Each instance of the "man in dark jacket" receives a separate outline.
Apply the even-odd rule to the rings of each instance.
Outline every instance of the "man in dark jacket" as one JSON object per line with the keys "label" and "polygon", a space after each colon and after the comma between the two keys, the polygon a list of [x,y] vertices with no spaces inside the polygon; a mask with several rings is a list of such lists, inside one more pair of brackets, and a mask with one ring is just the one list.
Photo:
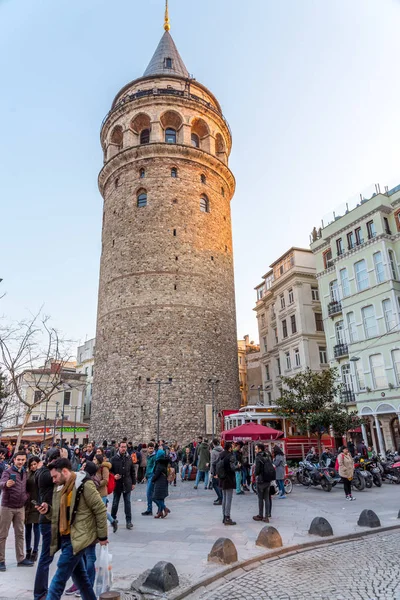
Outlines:
{"label": "man in dark jacket", "polygon": [[[255,447],[256,458],[255,465],[255,471],[257,486],[257,491],[259,506],[259,514],[253,517],[254,520],[259,521],[269,522],[269,517],[271,513],[270,496],[270,484],[275,479],[274,468],[271,458],[271,454],[265,450],[264,444],[258,443]],[[265,517],[263,517],[264,511],[264,504],[265,506]],[[270,473],[268,476],[268,470]]]}
{"label": "man in dark jacket", "polygon": [[219,458],[216,464],[216,471],[220,480],[220,486],[222,490],[222,503],[223,521],[224,525],[237,525],[231,518],[231,508],[233,493],[236,485],[235,476],[236,469],[238,468],[233,452],[232,443],[230,442],[226,442],[224,451],[220,453]]}
{"label": "man in dark jacket", "polygon": [[7,453],[7,449],[2,447],[0,447],[0,479],[4,471],[7,467],[7,462],[6,464],[5,460]]}
{"label": "man in dark jacket", "polygon": [[131,507],[131,491],[135,488],[136,481],[134,465],[131,458],[127,452],[127,446],[126,442],[121,442],[117,453],[111,460],[111,471],[114,475],[116,484],[113,496],[113,501],[111,513],[112,518],[117,520],[117,516],[120,499],[122,493],[124,501],[124,506],[126,521],[126,529],[133,529]]}
{"label": "man in dark jacket", "polygon": [[28,499],[28,494],[26,490],[27,475],[24,466],[26,462],[26,453],[23,451],[18,451],[14,454],[13,461],[13,465],[10,469],[4,470],[0,482],[0,486],[2,491],[1,502],[0,525],[0,571],[6,571],[5,558],[5,546],[11,523],[13,524],[15,539],[15,547],[18,567],[33,566],[33,561],[25,559],[24,548],[24,534],[25,504]]}
{"label": "man in dark jacket", "polygon": [[212,443],[213,447],[211,453],[211,475],[213,488],[217,495],[217,499],[212,503],[215,505],[222,505],[222,496],[223,498],[222,492],[219,486],[219,481],[218,476],[216,472],[216,465],[218,461],[223,450],[222,446],[220,444],[219,439],[215,438]]}
{"label": "man in dark jacket", "polygon": [[[39,522],[39,526],[42,539],[42,547],[35,578],[34,589],[34,600],[44,600],[47,595],[49,579],[49,567],[53,560],[53,556],[50,555],[51,539],[51,524],[45,515],[40,515]],[[47,464],[61,457],[59,448],[52,448],[47,452],[44,464],[35,474],[35,480],[38,488],[39,502],[40,504],[44,502],[51,504],[52,500],[54,484],[49,470]]]}

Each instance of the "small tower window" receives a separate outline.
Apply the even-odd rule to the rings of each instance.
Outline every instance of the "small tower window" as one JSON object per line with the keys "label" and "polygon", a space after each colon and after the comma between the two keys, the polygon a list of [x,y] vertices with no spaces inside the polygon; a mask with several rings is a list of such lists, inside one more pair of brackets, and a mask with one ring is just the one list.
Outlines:
{"label": "small tower window", "polygon": [[203,174],[201,174],[201,183],[206,184],[206,176]]}
{"label": "small tower window", "polygon": [[140,136],[140,145],[147,144],[150,142],[150,129],[145,129],[141,131]]}
{"label": "small tower window", "polygon": [[176,169],[175,167],[171,169],[171,177],[173,178],[177,178],[178,174],[178,172],[177,167]]}
{"label": "small tower window", "polygon": [[143,168],[141,168],[139,172],[140,178],[145,178],[145,169]]}
{"label": "small tower window", "polygon": [[139,193],[137,197],[137,207],[141,208],[146,206],[147,204],[147,193],[143,191],[144,192]]}
{"label": "small tower window", "polygon": [[167,143],[176,144],[177,135],[176,134],[176,130],[171,128],[167,128],[165,132],[165,142]]}
{"label": "small tower window", "polygon": [[208,199],[206,195],[203,195],[200,199],[200,211],[206,213],[210,212],[209,211],[209,203]]}
{"label": "small tower window", "polygon": [[119,185],[119,179],[118,177],[116,178],[114,184],[116,189]]}
{"label": "small tower window", "polygon": [[225,196],[225,190],[222,186],[221,188],[221,193],[224,198]]}
{"label": "small tower window", "polygon": [[191,143],[193,147],[199,148],[200,146],[200,140],[198,135],[194,133],[192,133],[191,136]]}
{"label": "small tower window", "polygon": [[164,68],[168,69],[172,69],[173,67],[173,59],[168,57],[164,59]]}

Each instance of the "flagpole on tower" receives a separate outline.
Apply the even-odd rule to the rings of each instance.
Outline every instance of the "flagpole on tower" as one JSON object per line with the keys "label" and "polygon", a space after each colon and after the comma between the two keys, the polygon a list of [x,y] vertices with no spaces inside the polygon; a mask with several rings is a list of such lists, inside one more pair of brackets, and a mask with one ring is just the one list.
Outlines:
{"label": "flagpole on tower", "polygon": [[171,27],[170,26],[169,14],[168,5],[168,0],[166,0],[165,7],[165,14],[164,27],[165,31],[169,31]]}

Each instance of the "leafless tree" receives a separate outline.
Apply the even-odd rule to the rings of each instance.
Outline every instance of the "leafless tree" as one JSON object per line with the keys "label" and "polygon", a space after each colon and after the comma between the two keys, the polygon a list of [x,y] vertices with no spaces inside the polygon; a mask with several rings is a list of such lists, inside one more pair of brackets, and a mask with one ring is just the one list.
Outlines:
{"label": "leafless tree", "polygon": [[[0,366],[6,378],[9,395],[22,411],[24,416],[19,432],[16,444],[18,449],[25,428],[33,411],[41,404],[49,401],[51,397],[63,389],[66,373],[64,369],[72,357],[70,350],[73,341],[62,338],[59,333],[50,323],[50,318],[40,311],[29,319],[12,324],[0,324]],[[34,393],[27,394],[29,387]],[[76,384],[82,387],[82,383],[78,380]],[[68,384],[69,389],[73,386]]]}

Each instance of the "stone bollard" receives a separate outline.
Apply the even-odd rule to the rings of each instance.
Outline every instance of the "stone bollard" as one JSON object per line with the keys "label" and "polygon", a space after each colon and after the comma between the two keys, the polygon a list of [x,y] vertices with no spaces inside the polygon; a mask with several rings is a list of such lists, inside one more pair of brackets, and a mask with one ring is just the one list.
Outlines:
{"label": "stone bollard", "polygon": [[121,597],[120,592],[114,591],[108,591],[110,592],[105,592],[100,595],[99,600],[121,600]]}
{"label": "stone bollard", "polygon": [[379,518],[374,511],[368,509],[364,509],[361,513],[358,521],[358,525],[364,527],[368,527],[373,528],[382,526],[381,525],[380,520]]}
{"label": "stone bollard", "polygon": [[332,536],[333,532],[332,528],[329,522],[325,518],[321,517],[315,517],[312,522],[308,533],[314,535],[322,537]]}
{"label": "stone bollard", "polygon": [[230,539],[226,538],[219,538],[214,544],[208,556],[208,562],[216,562],[224,564],[230,564],[238,561],[238,556],[236,548],[234,544]]}
{"label": "stone bollard", "polygon": [[146,573],[146,577],[143,583],[143,587],[157,590],[163,592],[167,592],[179,586],[179,576],[173,564],[165,561],[159,561],[152,569]]}
{"label": "stone bollard", "polygon": [[283,543],[282,544],[282,539],[277,529],[271,526],[264,526],[261,530],[256,541],[256,545],[264,547],[271,549],[282,547]]}

